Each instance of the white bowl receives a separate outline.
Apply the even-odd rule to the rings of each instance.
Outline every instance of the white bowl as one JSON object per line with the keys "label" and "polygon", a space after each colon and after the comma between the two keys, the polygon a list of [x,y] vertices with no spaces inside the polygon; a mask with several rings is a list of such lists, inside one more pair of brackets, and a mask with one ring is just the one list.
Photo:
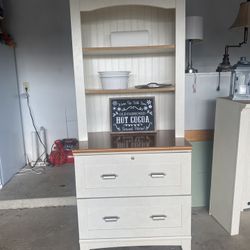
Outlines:
{"label": "white bowl", "polygon": [[98,72],[100,76],[111,76],[109,77],[114,76],[128,76],[130,73],[130,71],[101,71],[103,72]]}
{"label": "white bowl", "polygon": [[101,81],[103,89],[127,89],[128,87],[129,71],[109,71],[105,72],[99,72],[99,74]]}

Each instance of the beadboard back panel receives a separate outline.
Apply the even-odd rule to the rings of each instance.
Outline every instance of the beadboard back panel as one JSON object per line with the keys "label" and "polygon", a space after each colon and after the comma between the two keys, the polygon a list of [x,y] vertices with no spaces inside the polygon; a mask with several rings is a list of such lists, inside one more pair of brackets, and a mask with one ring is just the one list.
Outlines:
{"label": "beadboard back panel", "polygon": [[175,84],[174,77],[174,58],[171,56],[161,56],[157,55],[153,56],[151,55],[150,57],[140,56],[110,56],[99,58],[85,58],[84,62],[85,76],[85,84],[86,88],[91,89],[99,89],[103,88],[98,75],[98,71],[131,71],[128,87],[133,87],[136,85],[146,84],[150,82],[166,83],[171,84]]}
{"label": "beadboard back panel", "polygon": [[[87,122],[88,132],[97,132],[110,131],[110,112],[109,105],[110,103],[109,98],[132,97],[129,95],[117,95],[113,96],[109,95],[88,95],[86,101],[87,107]],[[138,94],[138,96],[155,96],[155,102],[156,130],[173,130],[175,126],[174,121],[175,121],[174,112],[174,93],[158,93],[153,95],[151,94]]]}
{"label": "beadboard back panel", "polygon": [[[166,45],[175,44],[175,11],[171,9],[166,9],[144,6],[122,6],[116,7],[105,8],[89,12],[81,12],[82,33],[83,47],[111,47],[110,36],[111,32],[120,31],[126,31],[147,30],[149,33],[149,45]],[[91,56],[84,56],[85,88],[101,88],[100,80],[98,75],[98,71],[106,71],[127,70],[132,72],[129,80],[129,88],[139,84],[144,84],[149,82],[170,83],[175,84],[175,52],[167,52],[162,54],[126,55],[115,55],[109,56],[105,55]]]}

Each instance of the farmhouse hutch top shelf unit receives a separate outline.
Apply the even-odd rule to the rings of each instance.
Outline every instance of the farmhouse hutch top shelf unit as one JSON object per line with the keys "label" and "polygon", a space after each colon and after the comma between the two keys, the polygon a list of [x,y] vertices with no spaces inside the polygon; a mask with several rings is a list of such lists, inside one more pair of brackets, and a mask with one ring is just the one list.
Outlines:
{"label": "farmhouse hutch top shelf unit", "polygon": [[[185,0],[180,0],[70,0],[73,54],[78,122],[78,133],[80,141],[88,141],[88,133],[105,132],[110,132],[109,107],[109,98],[113,97],[146,96],[155,96],[156,106],[156,130],[175,130],[175,137],[184,137],[184,115],[185,43]],[[147,30],[149,34],[149,44],[145,46],[112,47],[110,41],[110,32],[123,31],[135,31],[137,30]],[[115,71],[126,70],[131,71],[128,89],[119,91],[103,91],[98,74],[99,71]],[[150,82],[173,84],[169,89],[149,90],[134,90],[135,85],[146,84]]]}

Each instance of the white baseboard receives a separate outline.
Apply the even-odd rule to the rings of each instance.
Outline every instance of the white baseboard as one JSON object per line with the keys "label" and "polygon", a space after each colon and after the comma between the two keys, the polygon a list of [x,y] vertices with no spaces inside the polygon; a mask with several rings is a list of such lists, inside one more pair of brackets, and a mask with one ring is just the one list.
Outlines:
{"label": "white baseboard", "polygon": [[0,201],[0,210],[15,209],[37,208],[50,207],[55,207],[72,206],[76,206],[76,197],[55,197],[51,198],[43,198],[31,199],[11,200],[4,200]]}

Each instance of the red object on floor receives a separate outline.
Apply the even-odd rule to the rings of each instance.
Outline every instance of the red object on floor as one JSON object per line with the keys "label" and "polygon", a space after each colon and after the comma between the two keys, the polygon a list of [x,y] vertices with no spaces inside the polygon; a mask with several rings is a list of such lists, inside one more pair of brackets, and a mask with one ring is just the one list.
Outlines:
{"label": "red object on floor", "polygon": [[72,150],[73,149],[77,147],[78,147],[78,141],[75,139],[64,139],[62,140],[57,140],[55,141],[51,152],[49,158],[50,163],[54,166],[60,166],[67,163],[69,164],[73,164],[74,162],[74,160]]}

